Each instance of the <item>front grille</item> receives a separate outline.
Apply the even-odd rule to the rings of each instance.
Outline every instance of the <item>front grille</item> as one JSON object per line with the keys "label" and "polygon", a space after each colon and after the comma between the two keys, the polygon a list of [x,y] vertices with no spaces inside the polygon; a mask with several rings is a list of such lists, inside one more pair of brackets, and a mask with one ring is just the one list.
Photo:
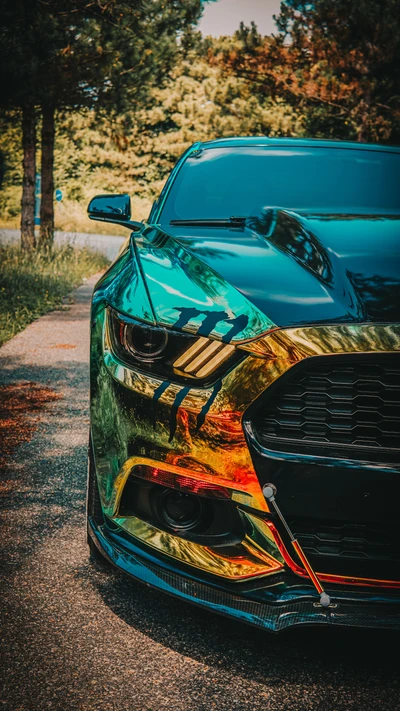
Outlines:
{"label": "front grille", "polygon": [[311,358],[294,367],[265,393],[265,398],[256,408],[251,418],[261,444],[270,448],[279,448],[280,444],[292,442],[294,451],[297,443],[309,448],[334,445],[347,447],[400,450],[400,356],[396,354],[362,354]]}
{"label": "front grille", "polygon": [[288,519],[288,523],[309,559],[318,571],[355,576],[397,580],[400,579],[400,539],[397,525],[383,522],[366,524],[324,520],[309,518],[294,517]]}

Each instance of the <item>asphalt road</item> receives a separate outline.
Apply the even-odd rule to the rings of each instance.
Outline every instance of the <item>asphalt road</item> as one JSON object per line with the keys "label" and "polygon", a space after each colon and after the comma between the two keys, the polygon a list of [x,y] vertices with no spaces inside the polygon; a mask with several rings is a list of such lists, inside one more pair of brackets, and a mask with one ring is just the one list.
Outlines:
{"label": "asphalt road", "polygon": [[[61,245],[69,243],[81,247],[90,247],[103,253],[108,259],[113,260],[116,256],[121,245],[124,241],[126,237],[113,236],[98,234],[65,232],[55,231],[55,245]],[[20,241],[20,230],[14,229],[0,229],[0,244],[15,243]],[[128,230],[121,228],[122,232],[126,231],[126,236],[129,234]]]}
{"label": "asphalt road", "polygon": [[85,504],[86,454],[88,431],[88,319],[92,279],[77,291],[75,304],[69,310],[45,315],[0,349],[0,383],[28,381],[47,386],[63,396],[27,418],[39,418],[33,439],[19,446],[3,475],[3,505],[0,537],[1,555],[2,676],[5,686],[0,695],[0,708],[16,711],[114,710],[119,711],[226,711],[391,710],[400,709],[398,662],[399,634],[364,630],[301,629],[274,636],[198,609],[151,590],[112,569],[90,562],[85,541]]}

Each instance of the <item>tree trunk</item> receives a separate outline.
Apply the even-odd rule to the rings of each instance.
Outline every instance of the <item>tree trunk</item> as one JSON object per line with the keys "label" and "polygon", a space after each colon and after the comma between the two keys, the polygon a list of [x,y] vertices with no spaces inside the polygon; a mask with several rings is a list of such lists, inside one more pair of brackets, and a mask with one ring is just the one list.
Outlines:
{"label": "tree trunk", "polygon": [[53,175],[54,157],[54,140],[55,136],[54,115],[54,108],[51,106],[42,106],[42,113],[43,119],[42,126],[41,143],[42,151],[41,174],[41,189],[42,195],[41,200],[40,219],[41,223],[40,228],[40,247],[48,249],[53,245],[54,237],[54,179]]}
{"label": "tree trunk", "polygon": [[31,250],[35,248],[36,244],[34,228],[35,204],[36,153],[36,118],[34,106],[30,105],[23,108],[22,122],[23,162],[23,179],[21,209],[21,248],[24,250]]}

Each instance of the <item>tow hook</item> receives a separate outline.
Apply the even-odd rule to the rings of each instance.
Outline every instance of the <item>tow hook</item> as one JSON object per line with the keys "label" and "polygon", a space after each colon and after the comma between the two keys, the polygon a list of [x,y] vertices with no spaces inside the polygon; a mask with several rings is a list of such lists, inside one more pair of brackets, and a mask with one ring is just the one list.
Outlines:
{"label": "tow hook", "polygon": [[319,596],[319,602],[314,603],[314,607],[331,608],[337,608],[336,604],[332,603],[331,598],[329,595],[324,589],[317,575],[314,571],[305,554],[300,544],[295,537],[289,527],[275,499],[277,489],[275,485],[269,483],[263,486],[262,492],[265,498],[273,507],[281,522],[289,536],[293,547],[301,561],[305,569]]}

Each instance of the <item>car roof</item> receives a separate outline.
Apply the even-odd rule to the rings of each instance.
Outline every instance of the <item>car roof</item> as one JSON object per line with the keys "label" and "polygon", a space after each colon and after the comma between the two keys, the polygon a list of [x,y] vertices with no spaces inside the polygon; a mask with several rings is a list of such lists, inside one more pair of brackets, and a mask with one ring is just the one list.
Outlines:
{"label": "car roof", "polygon": [[276,146],[283,147],[287,147],[328,148],[340,148],[392,152],[396,153],[400,152],[400,146],[393,146],[336,140],[285,137],[281,138],[259,136],[237,136],[233,137],[223,138],[193,144],[193,150],[229,147],[236,148],[253,147],[257,146],[264,147],[271,147]]}

